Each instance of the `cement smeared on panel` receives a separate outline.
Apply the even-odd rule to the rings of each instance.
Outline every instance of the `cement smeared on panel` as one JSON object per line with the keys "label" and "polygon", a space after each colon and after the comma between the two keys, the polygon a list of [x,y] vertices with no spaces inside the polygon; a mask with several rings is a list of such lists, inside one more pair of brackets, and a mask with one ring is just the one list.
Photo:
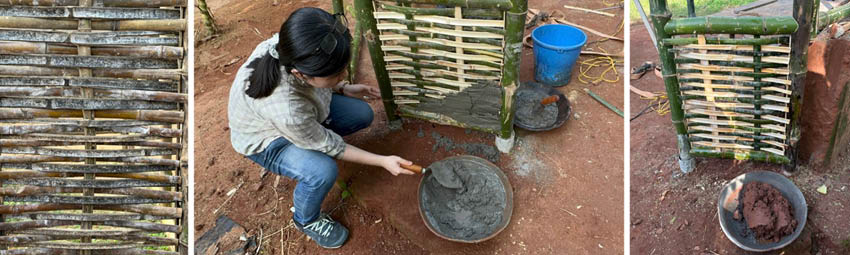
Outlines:
{"label": "cement smeared on panel", "polygon": [[464,184],[460,189],[450,189],[442,186],[433,175],[427,176],[422,185],[421,201],[427,222],[438,232],[449,238],[473,241],[485,238],[499,230],[502,225],[503,213],[507,205],[505,188],[499,177],[490,166],[478,162],[454,158],[436,162],[428,167],[437,171],[455,171]]}
{"label": "cement smeared on panel", "polygon": [[524,124],[529,127],[536,128],[544,128],[553,126],[557,122],[558,112],[557,103],[542,105],[541,101],[549,95],[537,90],[519,90],[516,95],[516,114],[515,112],[516,121]]}

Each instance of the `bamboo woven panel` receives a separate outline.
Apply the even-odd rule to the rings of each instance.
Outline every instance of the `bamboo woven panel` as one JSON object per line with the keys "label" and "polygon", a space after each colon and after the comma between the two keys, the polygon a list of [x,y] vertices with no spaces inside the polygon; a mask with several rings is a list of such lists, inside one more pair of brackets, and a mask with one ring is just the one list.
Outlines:
{"label": "bamboo woven panel", "polygon": [[166,0],[152,1],[130,0],[0,0],[0,149],[0,254],[178,254],[184,218],[183,212],[186,141],[184,128],[187,93],[185,66],[186,1]]}
{"label": "bamboo woven panel", "polygon": [[792,93],[789,66],[791,49],[788,45],[789,36],[770,37],[763,39],[720,39],[704,35],[697,35],[694,41],[673,47],[682,103],[692,151],[707,151],[718,153],[756,155],[773,155],[770,157],[785,158],[789,142],[788,126],[792,124],[790,108]]}
{"label": "bamboo woven panel", "polygon": [[[439,123],[472,128],[492,132],[500,131],[499,111],[501,94],[499,83],[501,78],[504,57],[503,46],[505,34],[504,12],[497,9],[482,9],[422,4],[398,4],[394,2],[374,1],[374,15],[380,35],[381,47],[393,90],[393,98],[403,116],[422,118]],[[452,115],[452,112],[473,112],[475,116]]]}

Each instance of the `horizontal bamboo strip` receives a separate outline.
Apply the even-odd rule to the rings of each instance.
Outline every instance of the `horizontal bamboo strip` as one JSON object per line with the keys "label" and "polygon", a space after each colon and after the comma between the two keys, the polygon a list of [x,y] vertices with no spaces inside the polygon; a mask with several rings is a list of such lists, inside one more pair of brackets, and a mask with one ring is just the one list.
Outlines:
{"label": "horizontal bamboo strip", "polygon": [[[706,38],[706,43],[710,44],[753,45],[771,45],[775,44],[790,45],[790,36],[783,36],[781,37],[773,37],[751,38]],[[662,40],[662,44],[665,46],[680,46],[699,43],[697,37],[686,37],[684,38],[667,38]]]}
{"label": "horizontal bamboo strip", "polygon": [[391,86],[394,87],[416,87],[416,84],[408,83],[407,82],[393,81]]}
{"label": "horizontal bamboo strip", "polygon": [[[763,143],[766,143],[777,147],[783,150],[784,152],[784,149],[787,145],[783,143],[778,142],[770,140],[764,140]],[[781,153],[784,154],[784,153],[785,152]]]}
{"label": "horizontal bamboo strip", "polygon": [[[706,44],[702,45],[698,44],[690,44],[686,45],[680,46],[682,48],[702,50],[714,50],[737,51],[753,51],[754,47],[751,45],[734,45],[712,44]],[[763,45],[760,51],[765,52],[774,52],[790,54],[792,48],[783,46]]]}
{"label": "horizontal bamboo strip", "polygon": [[753,68],[740,67],[720,66],[713,65],[693,64],[678,64],[677,70],[689,69],[693,69],[703,71],[727,72],[754,72]]}
{"label": "horizontal bamboo strip", "polygon": [[742,121],[728,120],[715,120],[703,118],[692,118],[687,120],[690,122],[708,124],[714,125],[731,126],[739,126],[752,127],[756,126],[754,124]]}
{"label": "horizontal bamboo strip", "polygon": [[[131,196],[172,201],[182,201],[182,193],[162,190],[135,188],[125,188],[121,189],[94,189],[92,192],[102,194],[125,195]],[[85,189],[77,188],[42,187],[30,186],[22,186],[18,187],[8,187],[0,188],[0,195],[5,196],[17,197],[39,195],[46,195],[58,193],[83,193]]]}
{"label": "horizontal bamboo strip", "polygon": [[754,115],[738,113],[736,112],[723,111],[719,111],[704,109],[686,109],[686,112],[691,113],[701,114],[704,115],[722,117],[735,117],[748,118],[752,118],[755,116]]}
{"label": "horizontal bamboo strip", "polygon": [[60,249],[77,250],[115,250],[124,249],[137,248],[141,247],[141,243],[133,242],[111,243],[69,243],[65,242],[61,243],[55,242],[36,242],[30,245],[35,247]]}
{"label": "horizontal bamboo strip", "polygon": [[475,70],[500,72],[502,70],[499,68],[495,68],[493,67],[467,63],[464,65],[460,65],[456,63],[442,60],[436,61],[422,61],[423,63],[430,64],[435,64],[457,69],[461,69],[465,71]]}
{"label": "horizontal bamboo strip", "polygon": [[726,133],[746,134],[750,134],[754,133],[749,131],[733,128],[719,127],[705,126],[692,126],[691,125],[690,130],[711,132]]}
{"label": "horizontal bamboo strip", "polygon": [[[187,1],[183,0],[93,0],[93,6],[118,7],[187,7]],[[40,6],[80,6],[80,0],[0,0],[0,4],[5,5],[17,5]]]}
{"label": "horizontal bamboo strip", "polygon": [[[166,217],[173,219],[182,217],[183,209],[179,208],[148,205],[111,205],[107,206],[103,205],[95,205],[94,210],[103,210],[138,213],[148,215]],[[36,212],[41,212],[61,210],[79,210],[80,206],[55,204],[30,204],[26,205],[0,205],[0,214],[16,214]]]}
{"label": "horizontal bamboo strip", "polygon": [[472,19],[464,19],[452,18],[443,16],[427,15],[413,15],[413,20],[435,23],[450,25],[455,26],[476,26],[495,27],[504,28],[505,22],[501,20],[494,20]]}
{"label": "horizontal bamboo strip", "polygon": [[[181,79],[181,75],[185,74],[182,70],[176,69],[139,69],[135,70],[127,69],[95,69],[91,71],[94,77],[100,77],[125,78],[148,79],[160,79],[177,80]],[[79,68],[57,68],[33,66],[5,65],[0,65],[0,75],[21,76],[79,76]]]}
{"label": "horizontal bamboo strip", "polygon": [[685,95],[691,95],[709,97],[720,97],[739,98],[737,97],[744,98],[753,98],[754,96],[755,95],[741,94],[733,92],[725,92],[715,91],[709,92],[703,91],[699,91],[693,90],[695,91],[683,91],[684,96]]}
{"label": "horizontal bamboo strip", "polygon": [[717,148],[730,149],[738,149],[751,150],[755,147],[740,144],[728,143],[721,143],[702,141],[698,141],[696,142],[692,142],[692,144],[699,146],[713,147]]}
{"label": "horizontal bamboo strip", "polygon": [[751,77],[740,76],[728,75],[720,75],[714,74],[708,75],[700,73],[679,73],[680,79],[700,79],[717,80],[721,81],[725,80],[738,81],[752,81],[755,80]]}
{"label": "horizontal bamboo strip", "polygon": [[792,122],[788,119],[776,116],[770,115],[764,115],[760,118],[773,121],[784,124],[788,125]]}
{"label": "horizontal bamboo strip", "polygon": [[777,74],[786,75],[790,75],[790,69],[788,68],[768,68],[760,70],[765,73]]}
{"label": "horizontal bamboo strip", "polygon": [[784,156],[784,150],[779,150],[771,148],[761,148],[760,150],[769,152],[780,156]]}
{"label": "horizontal bamboo strip", "polygon": [[789,16],[773,17],[721,17],[705,16],[700,17],[672,19],[665,25],[664,30],[668,35],[693,34],[741,34],[764,35],[787,35],[796,32],[798,25],[795,19]]}
{"label": "horizontal bamboo strip", "polygon": [[[188,96],[185,94],[166,92],[151,91],[131,90],[94,90],[95,96],[99,97],[112,99],[131,100],[184,103],[188,102]],[[80,89],[74,88],[58,88],[54,87],[48,88],[20,87],[0,87],[0,95],[11,97],[82,97],[84,92]]]}
{"label": "horizontal bamboo strip", "polygon": [[502,58],[497,58],[490,56],[479,55],[461,54],[431,49],[422,49],[418,52],[438,56],[443,56],[455,59],[463,60],[476,61],[483,61],[495,63],[499,64],[501,67]]}
{"label": "horizontal bamboo strip", "polygon": [[[80,177],[85,175],[78,173],[65,173],[49,172],[27,171],[4,171],[0,173],[0,180],[12,180],[33,178],[52,177],[60,178],[61,177]],[[166,175],[131,173],[106,173],[97,175],[100,177],[123,178],[148,181],[175,184],[180,184],[181,180],[179,176]]]}
{"label": "horizontal bamboo strip", "polygon": [[[91,24],[93,30],[108,30],[117,31],[140,30],[153,31],[176,32],[181,32],[186,30],[186,19],[169,19],[167,20],[130,20],[108,21],[92,21]],[[8,28],[31,29],[59,29],[72,30],[77,29],[78,21],[74,20],[60,20],[36,18],[0,16],[0,27]]]}
{"label": "horizontal bamboo strip", "polygon": [[16,179],[6,180],[4,184],[26,185],[48,187],[46,186],[55,187],[80,188],[103,188],[105,189],[147,187],[164,187],[179,186],[174,183],[155,182],[151,181],[125,179],[121,180],[87,180],[67,179],[45,178],[40,178],[38,179]]}
{"label": "horizontal bamboo strip", "polygon": [[786,65],[790,63],[790,57],[770,56],[766,57],[762,57],[762,62],[771,63],[782,64],[786,64]]}
{"label": "horizontal bamboo strip", "polygon": [[37,195],[35,196],[11,197],[5,197],[3,201],[14,202],[28,202],[51,203],[64,204],[87,205],[117,205],[140,204],[167,203],[175,201],[157,199],[136,197],[118,196],[111,196],[107,197],[103,196],[76,196],[54,195]]}
{"label": "horizontal bamboo strip", "polygon": [[70,110],[74,109],[81,110],[177,110],[181,108],[175,103],[163,102],[155,102],[139,100],[96,99],[68,98],[17,98],[7,97],[0,101],[0,107],[12,107],[31,108],[57,110]]}
{"label": "horizontal bamboo strip", "polygon": [[437,38],[417,38],[417,41],[433,43],[453,47],[468,49],[494,50],[502,51],[502,48],[497,46],[480,43],[473,43],[450,41],[445,39]]}
{"label": "horizontal bamboo strip", "polygon": [[171,149],[143,149],[107,150],[81,150],[59,149],[36,147],[12,147],[6,148],[4,147],[0,152],[7,154],[34,154],[46,156],[65,157],[94,158],[116,158],[131,157],[154,156],[176,155],[178,151]]}
{"label": "horizontal bamboo strip", "polygon": [[19,169],[24,169],[42,172],[55,173],[94,173],[98,174],[113,173],[133,173],[150,172],[173,171],[174,167],[158,165],[105,165],[101,164],[97,165],[60,164],[4,164],[4,168]]}
{"label": "horizontal bamboo strip", "polygon": [[[402,19],[404,18],[404,14],[417,15],[430,15],[451,16],[455,15],[453,8],[420,8],[399,6],[383,3],[375,4],[385,10],[396,13],[402,14]],[[495,12],[489,9],[467,8],[462,8],[462,16],[467,17],[497,18],[504,18],[504,12]],[[380,19],[377,14],[375,19]]]}
{"label": "horizontal bamboo strip", "polygon": [[[101,46],[93,46],[91,49],[91,55],[100,56],[126,56],[144,58],[183,59],[184,55],[183,48],[170,46],[123,46],[119,47]],[[77,47],[46,43],[42,42],[22,42],[0,41],[0,50],[7,53],[14,54],[66,54],[73,55],[78,54]]]}
{"label": "horizontal bamboo strip", "polygon": [[108,250],[99,250],[85,251],[85,253],[81,250],[67,250],[61,249],[39,248],[27,248],[25,249],[0,250],[0,255],[31,255],[35,254],[42,255],[178,255],[181,254],[177,252],[143,249],[130,249]]}
{"label": "horizontal bamboo strip", "polygon": [[[50,146],[81,146],[86,144],[84,143],[91,143],[95,145],[117,145],[134,146],[160,148],[182,149],[183,145],[179,143],[148,141],[122,142],[101,142],[79,141],[59,141],[41,140],[19,139],[22,137],[13,137],[15,138],[4,139],[0,139],[0,146],[5,147],[27,147]],[[96,136],[67,136],[70,137],[80,137],[85,138],[94,137]],[[21,136],[25,138],[29,136]]]}
{"label": "horizontal bamboo strip", "polygon": [[440,5],[448,6],[453,7],[466,7],[477,8],[496,9],[506,11],[513,7],[512,1],[508,0],[481,0],[477,1],[461,0],[399,0],[396,2],[402,3],[417,4]]}
{"label": "horizontal bamboo strip", "polygon": [[98,7],[41,7],[19,6],[0,6],[0,16],[26,17],[37,18],[65,18],[88,19],[120,20],[135,19],[145,20],[146,19],[177,19],[181,18],[181,10],[177,9],[143,8],[120,8]]}
{"label": "horizontal bamboo strip", "polygon": [[[35,212],[37,213],[28,213],[16,215],[7,215],[10,217],[14,217],[35,220],[69,220],[83,222],[114,221],[137,221],[141,220],[148,221],[159,221],[173,218],[162,216],[158,216],[130,213],[104,213],[100,212],[96,213],[56,213],[58,212],[41,213]],[[20,233],[27,233],[25,230]]]}
{"label": "horizontal bamboo strip", "polygon": [[128,57],[102,56],[84,56],[62,55],[0,55],[0,65],[24,65],[54,67],[87,68],[101,68],[124,69],[172,69],[177,68],[177,62],[172,60],[160,59],[143,59]]}
{"label": "horizontal bamboo strip", "polygon": [[[69,124],[52,124],[48,125],[27,125],[5,126],[0,126],[0,134],[7,135],[22,135],[40,133],[60,133],[79,132],[86,126]],[[108,127],[96,127],[96,129],[114,132],[129,133],[136,133],[147,136],[172,137],[178,137],[182,135],[182,131],[178,129],[162,128],[142,126],[140,127],[128,127],[118,126]],[[88,141],[98,141],[107,142],[111,141],[124,142],[120,137],[105,136],[101,137],[90,137],[76,136],[73,138],[66,136],[61,136],[63,137],[39,135],[43,137],[51,137],[61,139],[65,141],[77,141],[81,140]]]}
{"label": "horizontal bamboo strip", "polygon": [[[105,231],[102,233],[93,233],[100,230],[76,230],[76,232],[40,232],[46,235],[32,235],[0,236],[0,244],[20,246],[26,246],[35,242],[45,241],[64,240],[78,239],[82,237],[96,238],[104,240],[140,241],[145,245],[154,245],[158,246],[169,245],[175,245],[179,244],[178,240],[173,238],[155,237],[143,234],[139,234],[140,231],[133,232],[123,231],[125,232],[109,231]],[[56,230],[60,228],[50,228],[49,230]],[[91,231],[92,233],[88,233],[85,231]],[[113,235],[105,235],[111,233]]]}
{"label": "horizontal bamboo strip", "polygon": [[395,104],[401,105],[408,104],[417,104],[421,101],[415,100],[400,99],[398,100],[394,100]]}
{"label": "horizontal bamboo strip", "polygon": [[754,58],[751,56],[746,56],[726,54],[697,53],[692,52],[679,54],[678,53],[678,57],[683,58],[712,61],[731,61],[750,62],[754,62]]}
{"label": "horizontal bamboo strip", "polygon": [[792,83],[791,81],[787,79],[771,78],[764,78],[763,81],[769,82],[786,85],[788,86],[792,85]]}
{"label": "horizontal bamboo strip", "polygon": [[429,81],[445,84],[460,87],[461,89],[471,87],[473,84],[469,82],[464,82],[460,81],[450,80],[442,78],[423,78],[424,80]]}
{"label": "horizontal bamboo strip", "polygon": [[[182,123],[184,120],[184,113],[179,111],[165,111],[143,110],[130,111],[128,110],[108,110],[104,111],[94,111],[95,118],[107,118],[130,119],[149,121],[158,121],[170,123]],[[59,111],[35,109],[6,109],[0,108],[0,119],[16,119],[51,118],[82,117],[82,111]]]}
{"label": "horizontal bamboo strip", "polygon": [[7,123],[11,125],[30,124],[43,124],[66,125],[70,125],[84,127],[93,127],[97,128],[102,127],[127,127],[146,126],[171,125],[167,123],[163,122],[134,120],[112,119],[98,119],[94,120],[54,118],[33,118],[31,119],[0,119],[0,123]]}
{"label": "horizontal bamboo strip", "polygon": [[416,31],[422,31],[430,33],[440,34],[452,36],[456,36],[474,38],[499,39],[504,39],[504,36],[495,33],[485,32],[461,31],[444,29],[442,28],[434,28],[416,27]]}

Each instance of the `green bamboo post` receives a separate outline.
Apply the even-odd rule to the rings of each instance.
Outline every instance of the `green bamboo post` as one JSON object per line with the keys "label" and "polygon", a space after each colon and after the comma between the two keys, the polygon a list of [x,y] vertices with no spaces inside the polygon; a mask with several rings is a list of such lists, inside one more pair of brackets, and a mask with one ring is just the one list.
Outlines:
{"label": "green bamboo post", "polygon": [[349,6],[347,9],[351,19],[355,21],[353,37],[352,46],[352,53],[350,62],[349,67],[349,74],[348,81],[351,83],[355,83],[356,75],[358,68],[359,61],[360,55],[360,47],[362,39],[362,27],[360,22],[357,22],[357,13],[353,10],[353,6]]}
{"label": "green bamboo post", "polygon": [[208,33],[211,35],[217,34],[218,31],[212,14],[207,5],[205,0],[197,0],[197,7],[200,13],[202,18],[202,22],[204,25]]}
{"label": "green bamboo post", "polygon": [[[462,7],[480,8],[489,9],[493,8],[506,11],[511,11],[521,9],[527,10],[527,1],[509,0],[476,0],[472,1],[468,0],[396,0],[400,3],[411,3],[418,4],[439,5],[455,7],[457,6]],[[523,7],[517,5],[519,5],[525,6]]]}
{"label": "green bamboo post", "polygon": [[344,13],[344,8],[343,1],[341,0],[332,0],[332,6],[334,15],[335,14]]}
{"label": "green bamboo post", "polygon": [[357,21],[365,32],[364,35],[365,41],[368,47],[375,73],[376,79],[380,88],[382,100],[387,116],[390,129],[396,130],[401,128],[401,121],[397,113],[397,106],[393,99],[392,89],[388,73],[386,69],[386,64],[383,58],[383,53],[379,36],[379,31],[373,14],[374,10],[371,0],[355,0],[354,3],[356,12]]}
{"label": "green bamboo post", "polygon": [[789,78],[792,80],[791,111],[791,125],[786,125],[786,133],[790,147],[786,151],[786,155],[791,161],[786,167],[786,172],[791,173],[796,170],[797,154],[798,145],[801,137],[801,116],[804,98],[806,74],[807,72],[807,53],[811,36],[812,28],[814,25],[813,13],[817,11],[814,4],[815,0],[794,0],[793,13],[795,19],[799,25],[799,29],[793,34],[791,41],[791,52],[789,65],[791,73]]}
{"label": "green bamboo post", "polygon": [[690,153],[690,143],[688,139],[687,129],[684,122],[684,113],[680,96],[679,83],[676,74],[676,68],[673,55],[669,50],[673,47],[661,43],[672,36],[665,31],[665,27],[673,15],[669,12],[666,0],[650,0],[650,18],[654,26],[655,33],[658,41],[659,56],[662,62],[662,72],[670,105],[672,121],[677,133],[677,144],[679,152],[678,156],[680,169],[683,173],[688,173],[692,172],[695,166],[695,162]]}
{"label": "green bamboo post", "polygon": [[501,152],[506,153],[510,152],[515,140],[513,125],[515,92],[519,86],[519,69],[521,65],[521,54],[523,47],[523,38],[525,30],[525,22],[528,9],[528,5],[527,0],[511,0],[511,9],[505,13],[505,27],[506,33],[504,41],[504,63],[500,83],[503,88],[501,101],[502,107],[500,112],[501,130],[499,135],[496,140],[497,147]]}
{"label": "green bamboo post", "polygon": [[839,21],[846,18],[850,17],[850,3],[842,6],[835,8],[825,13],[818,14],[817,21],[818,32],[826,28],[830,25]]}

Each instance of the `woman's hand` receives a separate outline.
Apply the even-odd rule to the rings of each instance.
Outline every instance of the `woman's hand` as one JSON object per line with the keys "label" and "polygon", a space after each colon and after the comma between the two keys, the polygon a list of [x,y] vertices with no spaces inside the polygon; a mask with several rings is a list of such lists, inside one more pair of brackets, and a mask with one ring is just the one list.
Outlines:
{"label": "woman's hand", "polygon": [[399,174],[403,174],[410,175],[414,174],[413,172],[405,169],[401,168],[401,164],[407,165],[411,165],[413,163],[397,156],[383,156],[380,161],[380,165],[396,177]]}
{"label": "woman's hand", "polygon": [[343,95],[354,98],[365,99],[365,97],[381,98],[380,91],[378,88],[372,87],[362,84],[348,84],[343,86]]}

